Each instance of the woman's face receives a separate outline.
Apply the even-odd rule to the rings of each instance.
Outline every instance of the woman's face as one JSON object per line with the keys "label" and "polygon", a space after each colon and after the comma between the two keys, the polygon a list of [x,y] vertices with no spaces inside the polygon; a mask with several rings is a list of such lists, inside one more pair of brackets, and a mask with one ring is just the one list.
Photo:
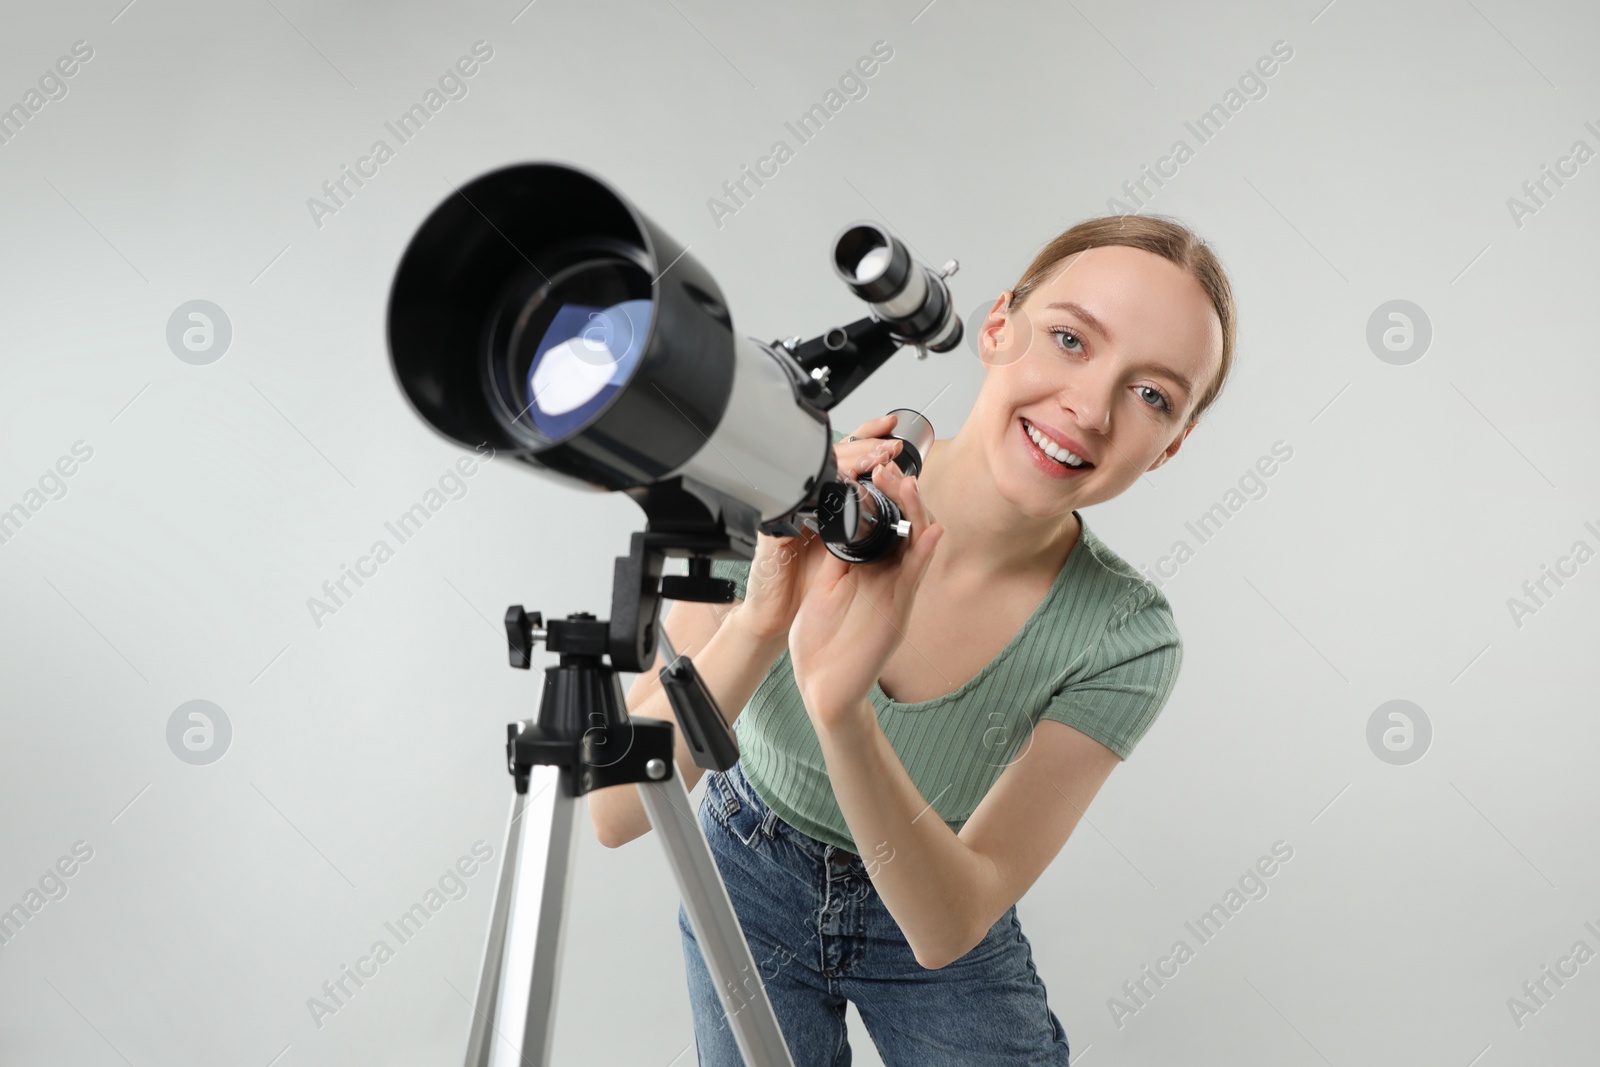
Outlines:
{"label": "woman's face", "polygon": [[[981,329],[979,345],[988,373],[974,410],[1000,491],[1025,514],[1042,518],[1111,499],[1176,453],[1192,426],[1185,423],[1203,391],[1220,370],[1223,329],[1201,284],[1184,269],[1157,254],[1125,246],[1099,246],[1068,257],[1016,307],[1007,307],[1009,292],[998,298]],[[1062,465],[1030,441],[1028,425],[1090,464],[1078,470]]]}

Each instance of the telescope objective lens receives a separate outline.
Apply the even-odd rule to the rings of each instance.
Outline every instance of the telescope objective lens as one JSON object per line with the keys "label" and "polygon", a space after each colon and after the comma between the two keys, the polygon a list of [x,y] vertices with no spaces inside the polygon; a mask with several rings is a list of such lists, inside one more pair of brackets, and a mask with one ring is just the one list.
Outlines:
{"label": "telescope objective lens", "polygon": [[622,258],[589,260],[562,271],[532,294],[518,317],[507,348],[504,380],[513,393],[507,400],[512,414],[551,439],[561,439],[582,429],[630,379],[648,337],[652,311],[651,279],[639,266]]}

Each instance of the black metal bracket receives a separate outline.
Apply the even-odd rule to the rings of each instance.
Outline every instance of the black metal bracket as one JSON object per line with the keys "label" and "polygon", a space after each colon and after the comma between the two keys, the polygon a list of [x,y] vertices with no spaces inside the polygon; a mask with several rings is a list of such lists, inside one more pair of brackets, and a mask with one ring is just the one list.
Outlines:
{"label": "black metal bracket", "polygon": [[[870,315],[843,326],[837,326],[816,337],[798,344],[791,349],[784,345],[806,373],[806,384],[802,386],[812,404],[823,410],[829,410],[860,385],[906,342],[894,335],[887,323]],[[812,376],[813,372],[826,367],[827,374],[821,382]]]}

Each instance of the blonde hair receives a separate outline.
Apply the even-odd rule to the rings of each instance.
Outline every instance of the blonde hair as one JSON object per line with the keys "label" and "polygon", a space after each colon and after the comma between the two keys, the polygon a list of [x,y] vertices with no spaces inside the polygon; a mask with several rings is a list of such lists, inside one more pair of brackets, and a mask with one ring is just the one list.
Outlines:
{"label": "blonde hair", "polygon": [[1231,369],[1237,334],[1237,313],[1230,282],[1217,256],[1202,239],[1178,221],[1159,215],[1112,215],[1085,220],[1064,231],[1041,250],[1013,288],[1012,307],[1016,307],[1067,257],[1097,246],[1120,245],[1146,250],[1173,262],[1194,277],[1210,299],[1222,329],[1222,359],[1216,378],[1202,393],[1188,424],[1193,424],[1216,400]]}

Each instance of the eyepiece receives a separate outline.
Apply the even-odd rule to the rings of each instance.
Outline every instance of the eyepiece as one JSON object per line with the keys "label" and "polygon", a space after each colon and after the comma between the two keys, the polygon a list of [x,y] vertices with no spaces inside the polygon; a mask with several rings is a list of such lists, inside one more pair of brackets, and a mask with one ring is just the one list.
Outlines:
{"label": "eyepiece", "polygon": [[868,222],[859,222],[845,228],[835,240],[834,263],[836,273],[859,298],[874,304],[891,302],[906,289],[916,267],[904,245],[881,226]]}
{"label": "eyepiece", "polygon": [[[871,562],[891,552],[898,543],[903,516],[895,502],[874,485],[869,474],[852,481],[832,481],[822,485],[816,510],[817,529],[828,550],[837,557],[853,563]],[[919,475],[934,441],[934,430],[927,418],[913,408],[896,408],[887,413],[898,417],[890,436],[903,442],[893,461],[907,475]]]}
{"label": "eyepiece", "polygon": [[934,430],[931,423],[919,411],[909,408],[896,408],[886,413],[897,416],[896,424],[891,436],[902,441],[902,447],[893,459],[905,474],[918,475],[934,441]]}
{"label": "eyepiece", "polygon": [[834,240],[833,264],[837,275],[853,293],[870,304],[877,317],[888,322],[896,337],[905,343],[917,344],[937,352],[948,351],[960,343],[963,325],[952,309],[953,305],[943,278],[913,258],[903,243],[878,224],[864,221],[850,224]]}

